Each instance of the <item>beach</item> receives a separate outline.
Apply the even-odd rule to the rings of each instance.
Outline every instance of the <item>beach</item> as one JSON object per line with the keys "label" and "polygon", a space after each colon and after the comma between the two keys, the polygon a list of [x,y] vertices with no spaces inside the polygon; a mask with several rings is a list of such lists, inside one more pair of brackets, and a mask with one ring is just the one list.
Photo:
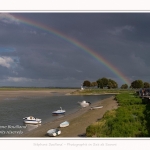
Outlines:
{"label": "beach", "polygon": [[0,100],[7,98],[13,98],[28,97],[37,97],[50,96],[54,94],[64,94],[68,95],[72,92],[76,90],[74,89],[41,89],[43,90],[39,89],[24,90],[22,89],[15,90],[11,89],[13,90],[0,90]]}
{"label": "beach", "polygon": [[[46,134],[48,130],[52,129],[53,128],[59,128],[59,124],[65,121],[67,121],[70,123],[68,127],[62,128],[60,128],[61,132],[61,134],[54,138],[70,137],[77,138],[82,137],[86,137],[85,132],[86,134],[86,128],[93,123],[101,119],[105,113],[105,112],[109,110],[115,109],[119,106],[118,105],[115,99],[114,101],[114,96],[111,96],[111,97],[101,100],[97,102],[93,103],[89,106],[88,107],[79,109],[78,111],[71,114],[66,115],[50,122],[48,122],[41,124],[42,125],[26,133],[20,134],[22,135],[18,135],[15,137],[34,138],[38,137],[47,138],[51,138]],[[0,100],[6,98],[16,98],[25,96],[26,97],[30,96],[37,97],[49,96],[55,93],[61,94],[68,95],[72,94],[75,90],[75,89],[49,89],[44,90],[33,90],[5,91],[0,91]],[[103,106],[103,108],[95,109],[97,110],[93,110],[89,109],[93,106]]]}

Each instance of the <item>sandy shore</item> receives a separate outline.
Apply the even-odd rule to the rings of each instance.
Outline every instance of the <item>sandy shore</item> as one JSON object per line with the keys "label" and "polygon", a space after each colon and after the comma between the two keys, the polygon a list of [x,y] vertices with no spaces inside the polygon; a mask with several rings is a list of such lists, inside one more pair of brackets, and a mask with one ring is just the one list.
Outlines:
{"label": "sandy shore", "polygon": [[52,96],[54,94],[63,94],[68,95],[72,92],[76,91],[76,89],[50,89],[34,90],[30,89],[32,90],[3,90],[5,91],[1,90],[0,91],[0,100],[7,98],[13,98],[28,97],[39,97],[48,96]]}
{"label": "sandy shore", "polygon": [[[70,122],[70,124],[68,127],[64,128],[60,128],[62,134],[56,137],[56,138],[69,137],[79,138],[80,137],[85,137],[86,128],[91,124],[97,121],[103,117],[104,113],[108,110],[115,109],[117,108],[117,104],[113,96],[109,98],[108,98],[92,104],[91,106],[84,108],[81,109],[77,112],[63,117],[48,123],[43,124],[39,127],[29,132],[22,135],[21,137],[33,137],[52,138],[48,136],[47,137],[46,132],[50,129],[59,127],[59,124],[64,121],[66,121],[66,120]],[[104,107],[96,110],[91,110],[90,107],[93,106],[102,106]]]}

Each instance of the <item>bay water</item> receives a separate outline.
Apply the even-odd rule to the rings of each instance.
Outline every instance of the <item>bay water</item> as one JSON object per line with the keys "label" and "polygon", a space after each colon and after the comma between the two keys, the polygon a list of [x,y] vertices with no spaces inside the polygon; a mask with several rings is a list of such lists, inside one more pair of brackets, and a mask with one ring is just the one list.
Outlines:
{"label": "bay water", "polygon": [[24,132],[33,130],[33,129],[38,127],[40,125],[27,125],[23,123],[23,118],[26,117],[31,116],[36,117],[42,119],[42,121],[41,125],[44,123],[52,121],[63,116],[56,116],[52,115],[52,112],[61,108],[66,110],[65,116],[66,115],[67,115],[75,112],[82,108],[80,106],[78,103],[84,100],[92,103],[105,99],[112,96],[113,95],[64,95],[60,95],[54,92],[52,96],[42,97],[30,97],[10,98],[6,98],[0,101],[0,137],[12,137],[12,136],[17,134],[21,134]]}

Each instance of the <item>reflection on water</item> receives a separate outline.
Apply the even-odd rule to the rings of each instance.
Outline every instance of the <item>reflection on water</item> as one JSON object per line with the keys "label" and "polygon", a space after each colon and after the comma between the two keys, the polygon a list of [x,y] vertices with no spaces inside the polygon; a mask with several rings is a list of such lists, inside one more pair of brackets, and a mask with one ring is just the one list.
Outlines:
{"label": "reflection on water", "polygon": [[37,125],[33,124],[25,124],[26,126],[26,130],[29,131],[30,131],[42,125],[40,124],[35,124]]}
{"label": "reflection on water", "polygon": [[66,115],[64,114],[53,114],[51,115],[55,118],[53,119],[58,119],[64,117]]}

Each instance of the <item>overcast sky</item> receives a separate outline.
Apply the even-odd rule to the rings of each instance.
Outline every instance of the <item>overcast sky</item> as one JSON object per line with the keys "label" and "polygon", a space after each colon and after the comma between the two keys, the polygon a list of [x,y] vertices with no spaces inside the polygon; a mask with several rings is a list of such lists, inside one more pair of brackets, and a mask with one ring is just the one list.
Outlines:
{"label": "overcast sky", "polygon": [[24,23],[18,18],[23,18],[28,20],[32,20],[38,24],[42,24],[61,33],[69,38],[71,38],[81,43],[103,57],[127,77],[131,82],[135,80],[140,79],[146,82],[150,82],[150,17],[150,13],[9,13],[11,14],[1,13],[0,16],[0,86],[20,86],[27,87],[31,86],[44,87],[80,87],[84,80],[95,81],[100,78],[105,77],[115,80],[120,86],[124,83],[117,75],[99,61],[82,49],[62,38],[45,30]]}

